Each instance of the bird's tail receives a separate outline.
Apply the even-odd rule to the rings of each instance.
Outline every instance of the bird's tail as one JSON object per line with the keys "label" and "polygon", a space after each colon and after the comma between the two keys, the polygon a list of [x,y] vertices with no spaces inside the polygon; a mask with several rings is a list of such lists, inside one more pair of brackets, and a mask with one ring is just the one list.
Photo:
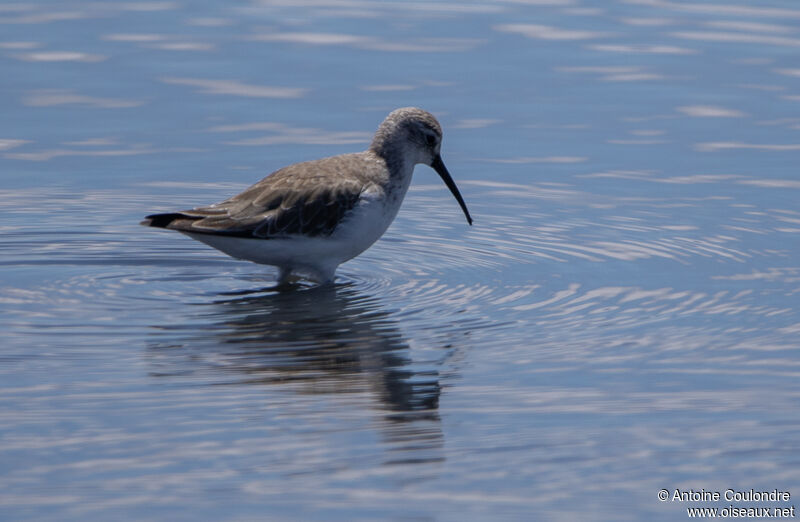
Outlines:
{"label": "bird's tail", "polygon": [[188,220],[193,221],[199,219],[198,217],[189,216],[182,213],[165,213],[161,214],[154,214],[146,216],[144,220],[140,222],[141,225],[159,228],[171,228],[170,225],[177,220]]}

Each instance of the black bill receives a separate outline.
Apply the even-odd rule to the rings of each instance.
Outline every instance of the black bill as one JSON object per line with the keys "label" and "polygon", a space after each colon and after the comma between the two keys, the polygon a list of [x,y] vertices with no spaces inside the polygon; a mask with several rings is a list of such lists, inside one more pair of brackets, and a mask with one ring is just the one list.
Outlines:
{"label": "black bill", "polygon": [[472,219],[465,203],[454,181],[450,175],[443,162],[440,155],[437,155],[431,165],[431,166],[440,176],[459,204],[469,224],[472,225]]}

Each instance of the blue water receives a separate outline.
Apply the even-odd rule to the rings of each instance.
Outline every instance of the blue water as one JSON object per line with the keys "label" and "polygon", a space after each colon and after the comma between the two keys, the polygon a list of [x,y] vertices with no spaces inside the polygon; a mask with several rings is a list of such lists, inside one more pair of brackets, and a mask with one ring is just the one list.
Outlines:
{"label": "blue water", "polygon": [[[660,0],[412,3],[359,1],[79,2],[0,2],[0,519],[13,520],[683,520],[689,507],[787,507],[800,496],[800,63],[800,6],[790,0],[764,2]],[[143,215],[220,201],[286,164],[365,148],[378,124],[393,108],[417,105],[436,114],[444,128],[443,156],[476,220],[471,228],[433,170],[420,166],[397,220],[382,239],[360,257],[340,267],[334,287],[302,285],[289,292],[273,291],[274,269],[234,260],[185,237],[138,226]],[[661,489],[789,491],[790,502],[660,502]]]}

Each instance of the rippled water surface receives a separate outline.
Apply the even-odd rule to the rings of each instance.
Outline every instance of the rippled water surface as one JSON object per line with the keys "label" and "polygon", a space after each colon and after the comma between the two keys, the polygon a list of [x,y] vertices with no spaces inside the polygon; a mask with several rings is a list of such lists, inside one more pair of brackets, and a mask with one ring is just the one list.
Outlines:
{"label": "rippled water surface", "polygon": [[[737,507],[793,505],[800,496],[800,27],[800,6],[794,1],[573,0],[411,3],[358,1],[252,2],[1,2],[0,14],[0,506],[3,519],[74,520],[684,520],[688,503],[658,501],[659,489],[790,491],[790,503],[738,503]],[[434,111],[445,129],[443,155],[476,220],[471,228],[433,170],[420,165],[400,214],[384,238],[360,257],[340,267],[332,288],[301,283],[287,293],[273,290],[274,269],[234,260],[180,235],[139,227],[142,215],[220,201],[285,164],[365,148],[376,126],[391,109],[411,104]]]}

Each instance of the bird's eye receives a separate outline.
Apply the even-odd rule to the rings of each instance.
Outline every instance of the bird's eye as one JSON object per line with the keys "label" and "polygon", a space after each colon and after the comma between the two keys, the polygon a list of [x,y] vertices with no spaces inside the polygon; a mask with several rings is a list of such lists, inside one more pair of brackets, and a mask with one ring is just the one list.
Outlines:
{"label": "bird's eye", "polygon": [[431,148],[435,146],[437,141],[435,136],[430,134],[426,134],[425,136],[426,144]]}

